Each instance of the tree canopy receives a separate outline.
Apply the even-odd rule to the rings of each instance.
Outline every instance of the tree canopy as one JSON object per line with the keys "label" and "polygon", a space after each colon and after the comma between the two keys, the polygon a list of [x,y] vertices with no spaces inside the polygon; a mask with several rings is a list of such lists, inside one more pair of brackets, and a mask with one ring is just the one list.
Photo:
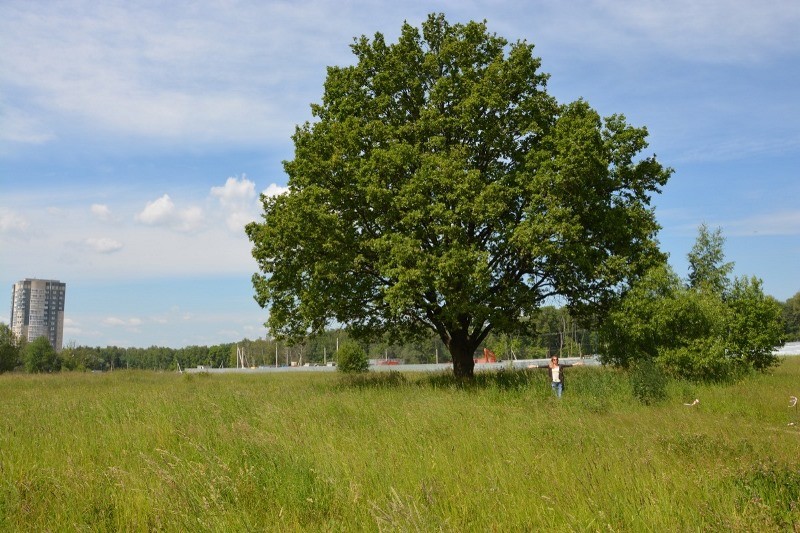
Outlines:
{"label": "tree canopy", "polygon": [[419,29],[404,23],[397,42],[389,45],[380,33],[353,41],[354,66],[329,67],[321,103],[312,105],[314,120],[296,128],[294,160],[285,162],[289,192],[275,197],[263,197],[263,220],[246,228],[260,272],[253,276],[256,300],[269,311],[268,325],[274,336],[297,339],[333,323],[346,325],[355,336],[415,337],[433,330],[451,353],[456,376],[472,376],[474,352],[489,333],[521,333],[533,326],[529,318],[548,298],[559,295],[574,308],[604,304],[623,281],[663,259],[654,239],[658,228],[650,202],[672,173],[653,157],[640,156],[646,146],[647,129],[631,127],[621,114],[603,118],[583,100],[560,105],[546,90],[547,75],[540,72],[540,60],[526,41],[512,43],[488,31],[485,23],[449,24],[441,14],[431,14]]}
{"label": "tree canopy", "polygon": [[26,371],[33,373],[49,372],[58,371],[60,367],[57,353],[47,337],[42,336],[30,341],[25,345],[23,357]]}
{"label": "tree canopy", "polygon": [[720,228],[711,233],[701,224],[695,245],[689,255],[689,275],[685,284],[666,263],[655,267],[635,282],[623,298],[616,303],[607,317],[601,331],[604,346],[603,361],[627,368],[645,361],[655,363],[671,374],[683,378],[705,380],[724,380],[734,378],[752,370],[764,370],[778,363],[772,349],[781,343],[784,327],[781,304],[763,293],[761,280],[751,277],[727,278],[734,264],[724,262],[723,239]]}
{"label": "tree canopy", "polygon": [[724,261],[724,239],[720,227],[711,232],[704,222],[698,229],[698,235],[692,249],[687,256],[689,264],[689,273],[688,278],[690,286],[695,289],[709,291],[721,295],[729,285],[728,275],[733,271],[733,263]]}

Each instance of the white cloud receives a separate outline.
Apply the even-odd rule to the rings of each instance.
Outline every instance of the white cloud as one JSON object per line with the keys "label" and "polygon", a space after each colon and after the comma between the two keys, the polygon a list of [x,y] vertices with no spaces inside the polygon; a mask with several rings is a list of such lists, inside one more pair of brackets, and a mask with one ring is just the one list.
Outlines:
{"label": "white cloud", "polygon": [[263,195],[268,197],[277,196],[285,193],[289,191],[288,187],[280,186],[272,182],[262,193]]}
{"label": "white cloud", "polygon": [[242,176],[241,180],[230,176],[223,187],[212,187],[211,195],[217,198],[226,216],[226,225],[232,231],[241,232],[246,224],[256,219],[258,205],[256,201],[255,183]]}
{"label": "white cloud", "polygon": [[27,219],[21,215],[13,211],[4,209],[0,207],[0,232],[10,232],[14,231],[23,232],[27,230],[29,226],[29,223]]}
{"label": "white cloud", "polygon": [[138,318],[133,318],[123,319],[116,317],[112,316],[106,318],[102,320],[102,323],[107,326],[114,327],[137,327],[142,324],[142,320]]}
{"label": "white cloud", "polygon": [[223,207],[237,209],[252,202],[255,197],[255,183],[247,179],[245,175],[240,179],[232,177],[227,178],[225,185],[221,187],[211,187],[211,194],[218,198]]}
{"label": "white cloud", "polygon": [[111,212],[108,206],[103,204],[92,204],[90,209],[93,215],[94,215],[99,219],[103,221],[108,221],[111,217]]}
{"label": "white cloud", "polygon": [[[4,129],[6,138],[40,142],[53,134],[48,132],[74,122],[96,130],[184,142],[230,142],[260,144],[266,139],[286,139],[292,133],[294,110],[304,108],[304,118],[313,92],[318,94],[321,84],[308,85],[302,81],[310,63],[320,66],[311,70],[324,77],[324,65],[341,63],[332,57],[338,54],[347,57],[351,30],[330,20],[331,15],[344,22],[349,16],[338,6],[320,4],[304,7],[279,3],[243,2],[234,7],[225,2],[174,3],[155,6],[134,3],[72,4],[70,9],[55,9],[29,2],[12,2],[4,6],[0,32],[4,37],[4,52],[0,58],[0,82],[12,83],[35,103],[43,124],[27,121],[22,111],[13,128]],[[326,35],[340,47],[320,46]],[[263,95],[276,91],[283,96],[277,100]]]}
{"label": "white cloud", "polygon": [[85,242],[90,249],[98,253],[107,254],[117,252],[123,248],[123,244],[113,239],[104,237],[102,238],[88,238]]}
{"label": "white cloud", "polygon": [[82,335],[83,331],[80,325],[77,321],[72,319],[68,317],[64,317],[64,336],[75,336]]}
{"label": "white cloud", "polygon": [[204,221],[204,214],[202,208],[195,206],[178,210],[168,194],[164,194],[163,196],[151,202],[147,202],[144,209],[139,213],[134,216],[136,220],[146,225],[153,226],[161,226],[184,232],[190,232],[200,229]]}
{"label": "white cloud", "polygon": [[173,218],[175,213],[175,206],[168,194],[165,194],[156,200],[147,203],[143,211],[136,215],[136,220],[149,225],[159,225],[170,222]]}
{"label": "white cloud", "polygon": [[0,129],[0,142],[5,142],[31,144],[41,144],[53,139],[54,135],[42,127],[40,120],[18,109],[14,109],[0,101],[0,121],[3,125]]}

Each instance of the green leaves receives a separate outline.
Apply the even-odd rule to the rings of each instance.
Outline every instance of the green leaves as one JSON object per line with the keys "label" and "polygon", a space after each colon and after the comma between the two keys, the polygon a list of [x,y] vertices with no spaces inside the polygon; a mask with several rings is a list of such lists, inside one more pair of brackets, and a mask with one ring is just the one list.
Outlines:
{"label": "green leaves", "polygon": [[723,248],[725,240],[719,227],[713,232],[709,231],[707,226],[704,222],[699,228],[696,242],[688,255],[689,267],[689,282],[692,287],[701,290],[710,291],[716,294],[722,294],[728,286],[728,276],[733,268],[733,263],[724,263],[724,252]]}
{"label": "green leaves", "polygon": [[528,327],[522,317],[530,314],[549,296],[560,294],[576,305],[592,305],[605,300],[630,275],[641,272],[661,257],[653,240],[658,227],[648,206],[650,194],[657,193],[670,174],[653,159],[634,162],[645,145],[646,130],[629,127],[620,115],[604,120],[582,100],[562,107],[545,90],[547,75],[539,72],[540,62],[527,42],[511,43],[487,31],[486,23],[451,24],[435,13],[418,29],[405,24],[396,43],[387,43],[381,34],[354,39],[355,66],[329,68],[321,104],[311,106],[316,120],[296,129],[294,159],[284,163],[291,192],[279,199],[264,199],[264,221],[246,228],[261,272],[254,277],[257,302],[270,308],[269,326],[275,334],[291,337],[318,330],[334,320],[366,335],[402,335],[434,330],[471,375],[472,353],[490,331],[511,332]]}
{"label": "green leaves", "polygon": [[[776,364],[777,360],[771,350],[780,343],[783,327],[780,304],[772,298],[764,295],[761,281],[756,278],[738,278],[730,282],[726,276],[732,264],[719,265],[724,257],[720,230],[711,237],[704,224],[700,229],[698,239],[690,254],[690,274],[685,285],[666,264],[654,268],[635,282],[627,293],[614,307],[603,327],[602,335],[606,344],[604,359],[608,362],[626,367],[644,360],[653,360],[674,375],[685,378],[713,381],[730,379],[752,370],[764,370]],[[697,265],[703,265],[703,275],[697,275],[701,270]]]}

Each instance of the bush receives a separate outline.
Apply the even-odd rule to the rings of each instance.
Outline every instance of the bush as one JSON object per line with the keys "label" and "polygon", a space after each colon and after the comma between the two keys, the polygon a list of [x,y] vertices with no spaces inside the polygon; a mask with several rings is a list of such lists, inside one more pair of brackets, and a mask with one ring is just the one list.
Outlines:
{"label": "bush", "polygon": [[348,374],[360,373],[367,372],[369,364],[367,356],[364,350],[357,344],[353,342],[345,342],[339,349],[337,356],[337,367],[338,371]]}
{"label": "bush", "polygon": [[631,370],[630,376],[633,394],[642,404],[649,405],[663,401],[666,397],[667,378],[664,373],[652,359],[648,358],[643,358],[638,360]]}
{"label": "bush", "polygon": [[52,372],[60,370],[59,360],[56,351],[50,343],[49,339],[45,337],[38,337],[26,345],[24,349],[24,363],[26,371],[30,373]]}
{"label": "bush", "polygon": [[17,366],[19,358],[20,351],[11,329],[5,323],[0,323],[0,373],[13,370]]}

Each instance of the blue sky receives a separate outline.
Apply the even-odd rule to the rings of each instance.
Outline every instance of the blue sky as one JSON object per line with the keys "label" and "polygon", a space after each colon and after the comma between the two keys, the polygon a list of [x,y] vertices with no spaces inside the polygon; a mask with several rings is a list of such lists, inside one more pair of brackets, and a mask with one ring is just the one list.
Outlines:
{"label": "blue sky", "polygon": [[[648,126],[651,152],[676,172],[655,202],[662,246],[679,275],[686,275],[686,257],[701,223],[722,228],[727,259],[735,263],[735,274],[763,278],[765,291],[783,302],[800,289],[800,3],[781,1],[514,1],[490,0],[427,2],[313,1],[39,2],[6,0],[0,3],[0,262],[0,286],[10,294],[13,282],[30,276],[67,282],[65,341],[89,346],[173,346],[214,344],[264,336],[266,313],[254,302],[250,278],[256,267],[241,225],[259,216],[258,194],[280,192],[287,182],[280,161],[292,158],[291,135],[296,125],[310,119],[309,105],[320,100],[327,66],[352,64],[352,37],[380,32],[393,42],[404,20],[418,26],[430,11],[443,12],[452,23],[486,19],[489,29],[508,39],[532,42],[550,76],[549,90],[561,103],[583,97],[602,114],[624,113],[631,124]],[[0,306],[0,321],[8,323],[11,308]]]}

